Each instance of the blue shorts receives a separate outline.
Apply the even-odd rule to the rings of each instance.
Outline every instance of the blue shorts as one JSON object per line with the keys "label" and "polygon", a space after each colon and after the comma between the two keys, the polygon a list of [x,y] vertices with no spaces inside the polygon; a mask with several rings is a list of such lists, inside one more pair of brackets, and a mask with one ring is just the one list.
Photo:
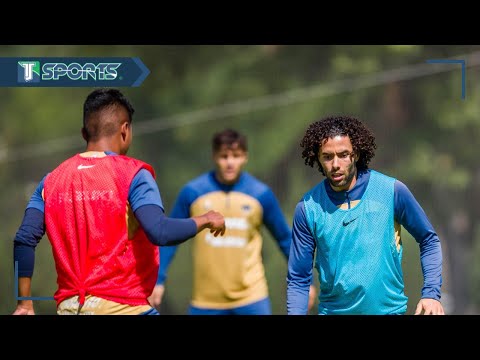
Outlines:
{"label": "blue shorts", "polygon": [[238,307],[229,309],[200,308],[190,305],[188,311],[188,315],[272,315],[270,299],[268,297],[259,301]]}
{"label": "blue shorts", "polygon": [[152,307],[150,310],[144,312],[139,314],[140,315],[160,315],[160,314],[156,309]]}

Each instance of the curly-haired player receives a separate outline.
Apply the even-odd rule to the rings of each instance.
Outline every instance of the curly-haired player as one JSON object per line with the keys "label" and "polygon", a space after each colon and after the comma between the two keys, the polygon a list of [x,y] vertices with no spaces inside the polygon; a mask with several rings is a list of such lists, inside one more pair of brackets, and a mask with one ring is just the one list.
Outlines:
{"label": "curly-haired player", "polygon": [[310,124],[301,142],[302,154],[305,164],[312,167],[316,164],[319,170],[326,178],[306,193],[296,207],[294,217],[292,242],[288,265],[287,288],[287,314],[306,314],[309,290],[313,274],[314,253],[316,249],[315,266],[319,275],[320,289],[318,314],[404,314],[407,309],[407,298],[404,292],[404,282],[401,263],[402,257],[401,225],[419,242],[424,283],[415,314],[445,314],[440,302],[442,278],[442,253],[440,241],[424,211],[408,188],[399,180],[367,168],[375,153],[376,146],[374,134],[360,121],[354,117],[336,116],[322,119]]}

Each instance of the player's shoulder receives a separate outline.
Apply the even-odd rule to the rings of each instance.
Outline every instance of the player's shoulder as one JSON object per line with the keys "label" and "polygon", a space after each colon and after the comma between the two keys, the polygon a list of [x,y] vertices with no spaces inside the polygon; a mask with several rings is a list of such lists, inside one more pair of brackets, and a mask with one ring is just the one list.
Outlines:
{"label": "player's shoulder", "polygon": [[108,154],[109,158],[117,161],[123,161],[140,165],[147,165],[145,166],[150,167],[154,168],[151,165],[143,160],[126,155],[124,155]]}
{"label": "player's shoulder", "polygon": [[372,169],[368,169],[361,172],[362,176],[368,181],[368,180],[373,177],[377,179],[382,179],[380,180],[392,182],[397,181],[396,177],[393,176],[377,170]]}
{"label": "player's shoulder", "polygon": [[303,199],[299,200],[301,201],[298,201],[295,207],[294,211],[293,220],[294,218],[294,223],[302,222],[304,221],[306,217],[305,208],[305,203]]}
{"label": "player's shoulder", "polygon": [[325,184],[326,180],[323,180],[319,182],[306,191],[302,196],[300,200],[302,203],[306,200],[312,197],[312,196],[316,197],[318,196],[314,195],[321,191],[325,188]]}
{"label": "player's shoulder", "polygon": [[401,197],[406,196],[410,196],[411,194],[411,192],[407,185],[405,183],[398,179],[395,179],[394,186],[394,191],[397,195]]}
{"label": "player's shoulder", "polygon": [[217,190],[215,183],[213,180],[213,172],[205,172],[194,178],[190,180],[182,186],[180,192],[180,196],[183,200],[187,200],[191,202],[198,197],[210,192]]}
{"label": "player's shoulder", "polygon": [[202,187],[211,183],[211,176],[210,172],[205,172],[190,180],[182,187],[185,189],[197,189]]}
{"label": "player's shoulder", "polygon": [[270,190],[270,186],[266,183],[258,178],[249,173],[244,171],[242,174],[243,180],[247,183],[258,187],[261,189],[266,190]]}
{"label": "player's shoulder", "polygon": [[263,194],[272,192],[270,186],[263,181],[254,176],[248,172],[244,171],[241,176],[239,183],[240,187],[246,190],[251,192],[256,195],[259,196]]}

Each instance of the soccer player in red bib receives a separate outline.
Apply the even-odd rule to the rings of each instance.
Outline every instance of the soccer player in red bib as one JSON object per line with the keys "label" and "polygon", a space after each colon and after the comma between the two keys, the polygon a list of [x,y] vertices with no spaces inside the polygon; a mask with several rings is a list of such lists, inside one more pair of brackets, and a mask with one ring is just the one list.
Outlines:
{"label": "soccer player in red bib", "polygon": [[[132,140],[132,116],[135,110],[126,97],[117,89],[97,89],[88,95],[84,104],[82,134],[87,143],[86,151],[75,155],[65,161],[43,178],[28,203],[23,220],[14,238],[14,261],[18,263],[19,297],[30,297],[36,245],[46,233],[51,244],[56,267],[58,288],[54,295],[58,314],[158,314],[157,310],[151,307],[147,299],[151,294],[156,283],[159,265],[159,246],[178,244],[189,239],[198,232],[208,228],[214,237],[225,233],[224,217],[219,212],[211,211],[186,219],[175,219],[165,216],[160,193],[155,181],[155,172],[148,163],[126,156]],[[19,300],[13,315],[31,315],[35,314],[32,300]]]}

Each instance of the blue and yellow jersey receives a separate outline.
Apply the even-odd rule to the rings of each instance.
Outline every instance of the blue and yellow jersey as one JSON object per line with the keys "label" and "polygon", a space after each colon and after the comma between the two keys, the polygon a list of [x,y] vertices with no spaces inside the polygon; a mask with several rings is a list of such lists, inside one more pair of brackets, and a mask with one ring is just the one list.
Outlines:
{"label": "blue and yellow jersey", "polygon": [[[267,283],[261,254],[262,246],[261,226],[265,224],[287,258],[291,241],[291,231],[286,221],[275,196],[268,186],[246,172],[242,173],[238,181],[233,185],[227,186],[216,181],[214,170],[202,175],[185,185],[178,197],[171,214],[174,218],[184,218],[201,215],[210,210],[218,211],[225,216],[226,230],[224,236],[214,237],[208,229],[202,231],[193,239],[193,280],[192,305],[197,307],[223,309],[233,308],[257,301],[268,297]],[[161,262],[158,283],[164,283],[167,269],[174,254],[174,247],[162,247],[160,251]]]}

